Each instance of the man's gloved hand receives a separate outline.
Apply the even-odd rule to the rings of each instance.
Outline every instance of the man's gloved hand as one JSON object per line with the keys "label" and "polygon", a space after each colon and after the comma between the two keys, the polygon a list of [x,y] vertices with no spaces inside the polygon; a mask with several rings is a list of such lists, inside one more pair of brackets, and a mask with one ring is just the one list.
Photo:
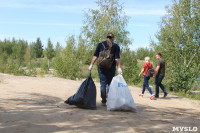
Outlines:
{"label": "man's gloved hand", "polygon": [[90,64],[89,69],[89,71],[91,71],[93,66],[93,64]]}
{"label": "man's gloved hand", "polygon": [[122,69],[120,68],[118,68],[118,74],[122,75]]}

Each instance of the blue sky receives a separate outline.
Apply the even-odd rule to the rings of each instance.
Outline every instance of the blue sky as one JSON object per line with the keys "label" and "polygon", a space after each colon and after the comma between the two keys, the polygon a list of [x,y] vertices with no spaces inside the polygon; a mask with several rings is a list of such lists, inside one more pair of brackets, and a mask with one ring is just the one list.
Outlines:
{"label": "blue sky", "polygon": [[[29,42],[37,41],[35,40],[39,36],[45,48],[49,37],[55,46],[58,41],[62,46],[66,46],[65,42],[67,37],[73,34],[78,37],[80,30],[83,25],[84,15],[84,11],[90,8],[95,9],[99,8],[95,2],[97,0],[0,0],[0,40],[4,40],[4,38],[11,39],[14,37],[17,39],[23,39]],[[134,39],[131,49],[135,50],[139,47],[148,47],[150,42],[150,38],[156,41],[155,35],[159,30],[159,24],[161,21],[161,17],[165,15],[166,11],[165,6],[172,4],[172,0],[119,0],[119,2],[123,4],[125,14],[130,17],[127,29],[130,33],[129,37]]]}

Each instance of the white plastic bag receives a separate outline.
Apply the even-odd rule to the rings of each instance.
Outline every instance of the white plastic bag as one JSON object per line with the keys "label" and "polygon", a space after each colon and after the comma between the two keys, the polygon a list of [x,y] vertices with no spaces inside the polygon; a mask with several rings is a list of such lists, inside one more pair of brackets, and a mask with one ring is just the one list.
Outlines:
{"label": "white plastic bag", "polygon": [[122,75],[117,75],[119,76],[115,76],[112,80],[112,82],[111,82],[109,91],[108,96],[107,106],[107,110],[117,110],[132,111],[136,111],[136,106],[129,89],[128,86],[125,81]]}

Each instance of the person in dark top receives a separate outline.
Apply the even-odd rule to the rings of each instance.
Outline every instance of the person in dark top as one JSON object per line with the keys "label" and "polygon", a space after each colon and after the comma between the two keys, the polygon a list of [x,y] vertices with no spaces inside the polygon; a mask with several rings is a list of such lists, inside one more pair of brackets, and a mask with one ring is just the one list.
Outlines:
{"label": "person in dark top", "polygon": [[[107,101],[106,98],[108,96],[106,96],[109,90],[109,87],[113,77],[115,76],[116,66],[117,64],[118,70],[118,74],[122,74],[122,72],[120,60],[120,47],[112,41],[114,41],[114,35],[112,33],[108,33],[107,36],[106,41],[104,41],[98,44],[97,46],[89,67],[89,69],[91,72],[93,65],[98,58],[99,57],[99,53],[104,50],[104,46],[107,50],[109,47],[112,48],[113,54],[113,60],[114,60],[112,64],[111,68],[107,69],[98,67],[98,71],[100,80],[101,90],[102,105],[104,105],[105,106]],[[106,90],[106,86],[107,88],[107,93]],[[103,47],[103,43],[104,45]]]}
{"label": "person in dark top", "polygon": [[167,92],[167,91],[163,85],[162,83],[161,83],[164,78],[165,74],[165,62],[162,58],[162,57],[161,53],[157,53],[156,55],[156,59],[159,61],[157,61],[156,70],[153,76],[154,79],[155,77],[155,98],[159,98],[159,87],[161,88],[164,93],[164,97],[166,97],[168,93]]}

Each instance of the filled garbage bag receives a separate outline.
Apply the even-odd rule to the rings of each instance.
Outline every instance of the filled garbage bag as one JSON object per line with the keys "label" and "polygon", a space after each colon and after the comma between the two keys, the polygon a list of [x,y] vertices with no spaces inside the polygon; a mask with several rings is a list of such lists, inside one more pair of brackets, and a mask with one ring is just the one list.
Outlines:
{"label": "filled garbage bag", "polygon": [[110,87],[108,94],[107,106],[107,110],[115,110],[132,111],[136,112],[136,106],[133,98],[128,87],[128,86],[125,81],[122,75],[114,76],[111,82]]}
{"label": "filled garbage bag", "polygon": [[96,87],[90,73],[89,77],[82,83],[76,93],[72,96],[68,98],[65,102],[65,103],[70,105],[74,105],[81,108],[94,109],[96,109]]}

